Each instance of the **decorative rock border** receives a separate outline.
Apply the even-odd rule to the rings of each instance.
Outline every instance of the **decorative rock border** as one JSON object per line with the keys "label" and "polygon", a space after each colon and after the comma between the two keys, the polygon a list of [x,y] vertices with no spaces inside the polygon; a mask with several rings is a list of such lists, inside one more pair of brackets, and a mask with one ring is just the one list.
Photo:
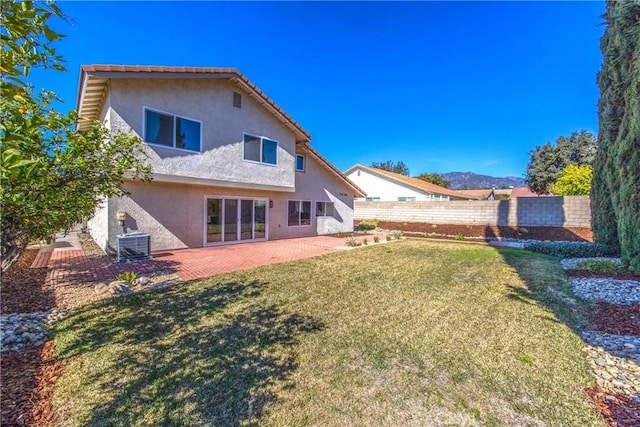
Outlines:
{"label": "decorative rock border", "polygon": [[48,334],[47,326],[63,318],[67,314],[67,310],[63,308],[57,308],[51,310],[21,314],[14,314],[0,315],[0,351],[18,350],[22,348],[27,344],[31,343],[37,346],[45,344],[43,343]]}
{"label": "decorative rock border", "polygon": [[[628,335],[616,335],[590,330],[580,333],[586,344],[585,349],[597,383],[602,389],[615,394],[619,393],[629,396],[640,404],[640,337]],[[619,280],[607,278],[573,278],[571,282],[575,295],[580,298],[592,302],[606,302],[623,305],[640,304],[640,282],[629,280]],[[575,258],[565,259],[561,261],[563,269],[567,270],[576,269],[581,262],[601,260],[620,263],[620,258],[615,258],[594,257],[592,258]],[[607,397],[614,399],[612,395]]]}

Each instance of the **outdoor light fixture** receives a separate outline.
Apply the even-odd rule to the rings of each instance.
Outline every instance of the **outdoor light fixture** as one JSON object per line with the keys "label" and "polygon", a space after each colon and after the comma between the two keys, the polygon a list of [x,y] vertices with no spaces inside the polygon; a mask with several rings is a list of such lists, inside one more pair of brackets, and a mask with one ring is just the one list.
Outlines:
{"label": "outdoor light fixture", "polygon": [[271,199],[269,202],[269,208],[273,208],[273,202]]}
{"label": "outdoor light fixture", "polygon": [[117,211],[116,214],[116,219],[118,220],[119,224],[122,228],[123,229],[123,233],[121,234],[125,235],[126,233],[125,222],[127,218],[127,215],[125,211]]}

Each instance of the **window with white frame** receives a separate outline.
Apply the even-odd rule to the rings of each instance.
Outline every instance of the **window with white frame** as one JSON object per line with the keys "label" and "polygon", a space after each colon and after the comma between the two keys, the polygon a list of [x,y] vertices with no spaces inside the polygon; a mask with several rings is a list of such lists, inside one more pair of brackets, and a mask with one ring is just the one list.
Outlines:
{"label": "window with white frame", "polygon": [[145,140],[147,143],[188,150],[191,151],[201,151],[201,122],[172,114],[144,108],[145,135]]}
{"label": "window with white frame", "polygon": [[296,155],[296,171],[299,171],[304,172],[305,170],[305,166],[306,160],[304,155]]}
{"label": "window with white frame", "polygon": [[274,165],[277,165],[277,158],[278,142],[264,137],[261,137],[248,134],[244,134],[244,144],[243,155],[245,160],[257,162]]}
{"label": "window with white frame", "polygon": [[311,201],[293,200],[288,200],[288,226],[306,226],[311,225]]}
{"label": "window with white frame", "polygon": [[332,217],[334,214],[334,204],[333,202],[323,201],[317,201],[316,204],[316,215],[317,217],[321,216],[325,216]]}
{"label": "window with white frame", "polygon": [[367,202],[380,201],[380,197],[366,197],[365,200]]}
{"label": "window with white frame", "polygon": [[414,197],[398,197],[398,201],[414,201],[417,199]]}

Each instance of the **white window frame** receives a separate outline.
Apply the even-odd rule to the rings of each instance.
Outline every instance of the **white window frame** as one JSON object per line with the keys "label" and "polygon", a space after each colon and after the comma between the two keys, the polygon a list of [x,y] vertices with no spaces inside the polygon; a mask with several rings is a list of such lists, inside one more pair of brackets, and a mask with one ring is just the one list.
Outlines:
{"label": "white window frame", "polygon": [[[143,125],[144,143],[151,146],[159,147],[192,153],[202,153],[203,128],[203,122],[200,120],[177,114],[146,106],[143,106]],[[146,134],[147,130],[146,125],[147,120],[146,113],[148,110],[156,113],[174,117],[173,118],[173,145],[171,146],[149,142],[148,143]],[[200,129],[199,147],[197,151],[184,148],[179,148],[175,146],[176,140],[175,136],[176,122],[176,118],[180,118],[199,123]]]}
{"label": "white window frame", "polygon": [[[296,154],[296,165],[295,167],[297,172],[306,172],[306,156],[301,154]],[[303,168],[301,169],[298,168],[298,157],[301,157],[303,161]]]}
{"label": "white window frame", "polygon": [[380,197],[366,197],[365,200],[365,202],[371,202],[380,201]]}
{"label": "white window frame", "polygon": [[[277,167],[279,162],[279,154],[278,156],[279,148],[279,141],[269,137],[261,136],[247,132],[243,132],[242,145],[242,157],[243,161],[255,164],[266,165],[266,166]],[[264,139],[276,143],[276,164],[259,161],[250,160],[245,158],[245,136],[247,135],[256,138],[260,138],[260,154],[262,158],[263,142]]]}
{"label": "white window frame", "polygon": [[[292,199],[287,199],[287,227],[311,227],[313,222],[313,212],[312,212],[314,208],[312,200]],[[289,225],[289,203],[294,202],[299,203],[298,224],[296,225]],[[310,211],[309,224],[301,224],[302,204],[304,202],[310,202]]]}
{"label": "white window frame", "polygon": [[[315,203],[315,216],[318,217],[326,217],[330,218],[334,217],[335,211],[335,204],[333,201],[321,200],[316,200]],[[324,206],[323,215],[319,215],[318,210],[317,208],[319,203],[322,203]],[[327,204],[329,204],[333,205],[333,214],[331,215],[327,215]]]}
{"label": "white window frame", "polygon": [[398,199],[398,201],[403,202],[412,202],[416,201],[416,197],[414,196],[399,196]]}

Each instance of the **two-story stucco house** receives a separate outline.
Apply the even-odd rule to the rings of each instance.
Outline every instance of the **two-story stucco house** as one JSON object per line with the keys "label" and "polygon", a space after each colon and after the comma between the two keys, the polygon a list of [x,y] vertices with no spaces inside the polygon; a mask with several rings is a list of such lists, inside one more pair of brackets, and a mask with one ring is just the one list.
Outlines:
{"label": "two-story stucco house", "polygon": [[309,145],[312,136],[236,69],[177,67],[93,65],[81,67],[78,102],[78,128],[86,128],[95,120],[103,121],[109,129],[131,131],[143,138],[155,177],[151,182],[128,181],[125,185],[130,197],[107,199],[88,223],[92,236],[105,249],[113,248],[117,235],[123,233],[116,217],[117,212],[126,214],[125,228],[151,234],[151,247],[154,251],[317,235],[351,231],[353,227],[353,200],[365,194]]}

